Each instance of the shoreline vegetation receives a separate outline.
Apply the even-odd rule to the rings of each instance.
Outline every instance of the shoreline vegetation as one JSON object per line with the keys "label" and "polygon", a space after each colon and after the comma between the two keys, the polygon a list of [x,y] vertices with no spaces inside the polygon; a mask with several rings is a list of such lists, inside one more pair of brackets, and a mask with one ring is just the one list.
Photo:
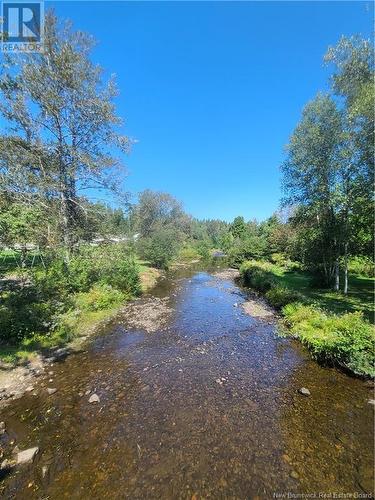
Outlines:
{"label": "shoreline vegetation", "polygon": [[[239,270],[241,280],[244,286],[252,289],[264,296],[268,303],[282,314],[284,327],[282,332],[299,340],[308,348],[314,359],[323,364],[340,368],[354,375],[369,378],[375,378],[375,354],[374,350],[375,334],[374,326],[366,318],[364,313],[373,320],[374,310],[371,294],[371,288],[374,284],[374,280],[362,277],[368,286],[368,295],[362,293],[362,301],[356,297],[355,291],[348,296],[336,296],[332,299],[331,294],[325,290],[311,288],[308,284],[312,277],[297,271],[292,271],[269,262],[250,260],[242,263]],[[353,278],[360,281],[360,277]]]}

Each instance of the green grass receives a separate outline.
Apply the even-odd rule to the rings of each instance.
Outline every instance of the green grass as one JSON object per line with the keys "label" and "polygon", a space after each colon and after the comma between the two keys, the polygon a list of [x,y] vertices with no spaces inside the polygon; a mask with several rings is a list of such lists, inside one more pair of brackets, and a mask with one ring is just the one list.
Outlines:
{"label": "green grass", "polygon": [[374,291],[375,279],[359,276],[349,276],[349,288],[347,296],[341,292],[337,293],[326,289],[317,289],[309,287],[311,278],[307,273],[297,272],[288,272],[277,266],[275,270],[275,279],[281,284],[286,287],[301,293],[320,307],[336,313],[340,313],[360,311],[370,322],[374,323]]}
{"label": "green grass", "polygon": [[[15,273],[19,273],[21,269],[21,252],[10,250],[0,250],[0,276]],[[41,253],[37,250],[33,251],[28,251],[26,257],[26,267],[42,267],[43,265],[42,261],[40,257]]]}

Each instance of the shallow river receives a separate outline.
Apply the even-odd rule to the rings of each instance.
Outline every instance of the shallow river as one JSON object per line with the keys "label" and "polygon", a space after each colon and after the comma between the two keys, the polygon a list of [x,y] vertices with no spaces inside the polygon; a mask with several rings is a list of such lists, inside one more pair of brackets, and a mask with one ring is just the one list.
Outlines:
{"label": "shallow river", "polygon": [[[297,494],[327,494],[352,493],[364,498],[372,491],[373,406],[367,403],[372,391],[364,382],[334,370],[318,366],[297,342],[277,336],[277,319],[261,320],[245,314],[241,305],[247,298],[232,281],[219,278],[206,271],[183,270],[162,280],[153,292],[154,297],[167,297],[165,302],[172,310],[166,328],[152,333],[126,327],[126,312],[121,315],[92,340],[84,352],[69,357],[51,367],[53,373],[37,380],[38,395],[26,395],[3,411],[0,416],[7,424],[7,439],[14,439],[20,450],[37,445],[40,450],[32,465],[20,467],[3,479],[0,491],[4,498],[68,498],[91,499],[119,498],[140,499],[225,499],[298,498]],[[45,389],[51,376],[57,393],[47,396]],[[89,403],[88,399],[93,391],[101,398],[99,403]],[[300,387],[307,387],[312,395],[307,397],[297,393]]]}

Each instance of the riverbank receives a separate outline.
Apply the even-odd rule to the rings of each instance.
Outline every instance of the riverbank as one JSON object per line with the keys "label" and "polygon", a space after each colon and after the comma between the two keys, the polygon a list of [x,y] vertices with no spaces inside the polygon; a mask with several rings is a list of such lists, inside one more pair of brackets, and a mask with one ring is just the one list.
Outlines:
{"label": "riverbank", "polygon": [[[371,378],[375,378],[374,357],[375,333],[374,326],[365,319],[362,311],[354,310],[348,305],[349,312],[335,313],[335,307],[328,307],[325,301],[328,291],[322,295],[308,287],[305,280],[304,286],[299,282],[290,278],[287,273],[271,263],[253,260],[244,262],[241,266],[240,271],[241,279],[244,285],[263,295],[269,304],[277,309],[283,317],[287,327],[285,331],[287,335],[292,335],[306,345],[316,360],[324,364],[338,367],[354,375]],[[337,300],[344,302],[345,298],[337,296]]]}
{"label": "riverbank", "polygon": [[[103,329],[130,303],[125,304],[121,303],[96,311],[80,311],[78,315],[74,310],[70,314],[70,328],[75,334],[66,338],[59,336],[52,336],[16,346],[8,346],[4,345],[0,347],[0,408],[7,406],[10,402],[21,397],[28,392],[35,395],[34,387],[36,380],[51,369],[55,363],[69,355],[82,352],[86,341],[95,334]],[[148,293],[155,285],[162,274],[160,270],[149,267],[143,263],[140,272],[141,289],[143,294]]]}

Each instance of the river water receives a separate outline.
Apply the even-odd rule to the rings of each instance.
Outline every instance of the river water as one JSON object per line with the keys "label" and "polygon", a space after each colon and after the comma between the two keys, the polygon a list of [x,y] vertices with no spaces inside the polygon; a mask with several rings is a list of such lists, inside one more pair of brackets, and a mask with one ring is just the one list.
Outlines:
{"label": "river water", "polygon": [[[164,299],[172,311],[165,327],[151,333],[126,326],[126,310],[88,344],[86,350],[52,366],[53,386],[59,390],[49,397],[44,389],[48,382],[43,376],[38,382],[37,395],[27,394],[3,411],[0,418],[6,422],[7,434],[2,439],[13,440],[20,450],[37,445],[40,450],[32,465],[17,468],[4,478],[0,490],[3,498],[78,499],[225,499],[296,498],[303,493],[313,495],[353,494],[369,498],[373,488],[373,406],[367,403],[372,394],[368,384],[332,369],[319,366],[296,341],[277,335],[277,320],[255,318],[245,314],[241,306],[246,299],[245,294],[231,280],[217,277],[209,270],[190,269],[176,272],[161,280],[152,295]],[[99,403],[88,403],[93,391],[101,398]],[[297,390],[307,386],[312,396],[303,396]]]}

